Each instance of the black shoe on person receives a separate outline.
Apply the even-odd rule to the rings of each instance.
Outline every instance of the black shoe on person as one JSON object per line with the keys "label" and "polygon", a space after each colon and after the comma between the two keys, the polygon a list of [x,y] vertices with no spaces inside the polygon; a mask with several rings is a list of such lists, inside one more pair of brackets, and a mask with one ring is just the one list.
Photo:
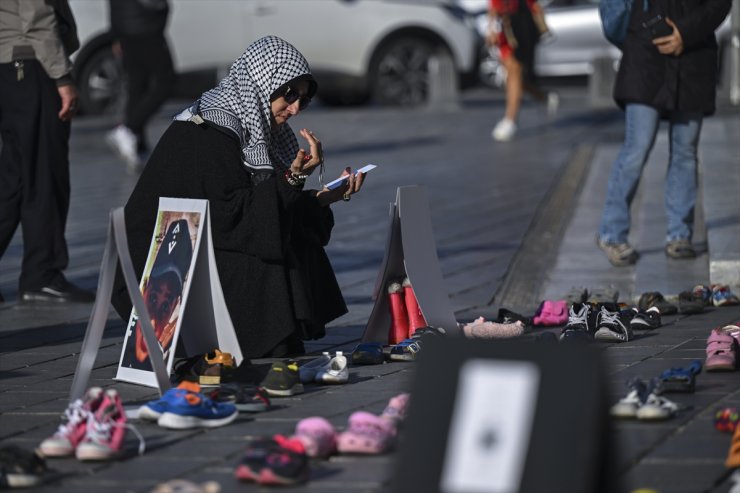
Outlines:
{"label": "black shoe on person", "polygon": [[67,302],[90,303],[95,302],[95,293],[90,291],[84,290],[72,284],[63,277],[60,276],[49,284],[40,288],[27,290],[21,293],[21,300],[24,302]]}

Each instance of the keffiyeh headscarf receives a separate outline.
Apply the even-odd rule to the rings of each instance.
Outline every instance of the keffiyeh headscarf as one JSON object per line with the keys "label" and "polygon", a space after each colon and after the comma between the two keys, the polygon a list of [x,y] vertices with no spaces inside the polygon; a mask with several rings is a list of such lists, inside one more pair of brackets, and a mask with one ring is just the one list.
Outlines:
{"label": "keffiyeh headscarf", "polygon": [[195,111],[204,119],[231,130],[239,137],[244,165],[251,172],[276,170],[281,171],[287,169],[294,159],[299,148],[296,137],[288,124],[283,124],[273,132],[271,128],[271,111],[270,98],[275,91],[298,77],[311,77],[310,67],[304,56],[291,44],[276,36],[266,36],[252,43],[247,49],[232,65],[227,76],[215,88],[203,93],[196,105]]}

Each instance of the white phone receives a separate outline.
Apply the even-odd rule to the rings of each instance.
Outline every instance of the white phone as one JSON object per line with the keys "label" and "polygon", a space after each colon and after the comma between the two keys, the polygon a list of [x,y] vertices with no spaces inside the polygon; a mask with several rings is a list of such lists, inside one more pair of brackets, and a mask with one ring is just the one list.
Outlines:
{"label": "white phone", "polygon": [[[341,186],[347,182],[349,176],[345,176],[336,179],[329,183],[325,185],[329,190],[333,190]],[[366,173],[376,168],[377,166],[373,164],[369,164],[355,171],[355,177],[361,173]]]}

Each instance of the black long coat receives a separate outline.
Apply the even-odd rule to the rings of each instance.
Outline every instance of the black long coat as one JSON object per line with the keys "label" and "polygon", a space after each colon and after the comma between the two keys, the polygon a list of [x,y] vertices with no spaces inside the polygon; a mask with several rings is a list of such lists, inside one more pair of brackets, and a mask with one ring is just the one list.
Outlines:
{"label": "black long coat", "polygon": [[[172,123],[157,145],[125,207],[126,226],[130,251],[135,271],[139,275],[143,272],[160,197],[208,199],[215,257],[226,302],[245,358],[261,357],[294,332],[306,340],[323,337],[325,324],[348,311],[323,247],[328,243],[333,225],[331,208],[321,206],[310,191],[299,191],[288,185],[284,179],[273,177],[255,186],[242,164],[238,140],[227,132],[208,125],[177,121]],[[113,294],[113,305],[124,320],[128,320],[132,305],[119,269]]]}
{"label": "black long coat", "polygon": [[[623,54],[614,90],[615,101],[622,107],[629,102],[648,105],[661,111],[663,116],[673,111],[696,112],[708,115],[714,113],[718,70],[717,45],[714,32],[726,17],[731,7],[731,0],[634,0],[627,37],[623,46]],[[684,42],[684,52],[679,56],[662,55],[652,43],[652,35],[641,24],[659,14],[671,19],[677,26]],[[643,10],[645,2],[649,9]]]}

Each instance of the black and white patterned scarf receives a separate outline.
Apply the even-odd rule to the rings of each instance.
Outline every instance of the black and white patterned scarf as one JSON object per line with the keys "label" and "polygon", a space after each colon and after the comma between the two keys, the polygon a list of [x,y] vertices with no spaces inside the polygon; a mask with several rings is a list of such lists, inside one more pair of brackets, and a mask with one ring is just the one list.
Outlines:
{"label": "black and white patterned scarf", "polygon": [[296,78],[311,74],[309,64],[303,55],[291,44],[276,36],[266,36],[252,43],[232,65],[227,76],[214,88],[202,94],[192,110],[204,119],[231,130],[238,136],[241,144],[243,163],[250,172],[278,170],[282,171],[288,168],[294,159],[299,148],[296,137],[289,125],[285,123],[275,130],[271,130],[271,110],[270,97],[277,89]]}

